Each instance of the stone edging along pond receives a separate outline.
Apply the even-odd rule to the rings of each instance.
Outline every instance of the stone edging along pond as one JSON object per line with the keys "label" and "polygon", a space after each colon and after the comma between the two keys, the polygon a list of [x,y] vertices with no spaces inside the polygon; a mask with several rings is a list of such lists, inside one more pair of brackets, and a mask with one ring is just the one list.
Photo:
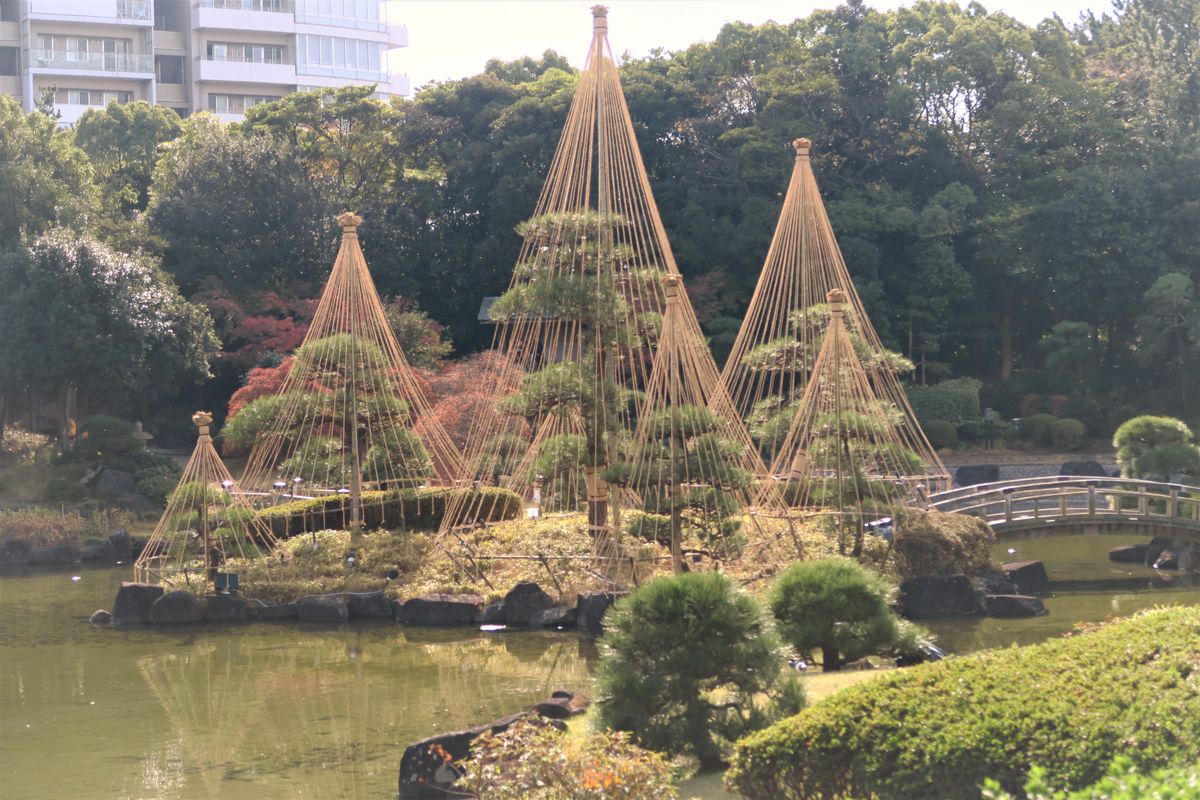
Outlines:
{"label": "stone edging along pond", "polygon": [[601,633],[601,619],[618,595],[601,591],[579,594],[574,604],[559,604],[535,582],[520,582],[499,602],[488,605],[479,594],[430,594],[403,600],[389,600],[383,591],[365,592],[345,592],[305,596],[293,602],[271,605],[233,593],[200,595],[181,590],[166,592],[160,585],[122,581],[111,612],[97,610],[89,620],[96,625],[130,626],[285,621],[337,624],[355,620],[387,620],[415,626],[444,626],[486,625],[555,630],[578,629],[593,636]]}

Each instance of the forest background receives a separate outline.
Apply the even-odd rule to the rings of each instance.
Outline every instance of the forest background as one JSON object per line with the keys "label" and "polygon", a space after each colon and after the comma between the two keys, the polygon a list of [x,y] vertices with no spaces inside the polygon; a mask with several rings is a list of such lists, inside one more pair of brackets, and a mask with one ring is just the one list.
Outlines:
{"label": "forest background", "polygon": [[[719,364],[729,350],[766,254],[792,167],[794,137],[814,139],[814,166],[839,244],[883,342],[915,362],[914,385],[970,377],[982,382],[982,403],[1007,418],[1046,412],[1078,418],[1101,437],[1134,413],[1158,412],[1200,421],[1200,0],[1121,0],[1112,12],[1069,25],[1054,17],[1033,28],[981,6],[926,2],[884,13],[854,1],[786,24],[727,25],[716,40],[621,63],[621,78],[653,191],[688,290]],[[513,228],[533,210],[579,75],[562,56],[548,50],[541,58],[489,63],[479,76],[422,87],[413,100],[377,101],[360,89],[295,94],[251,109],[243,124],[224,125],[204,113],[181,121],[172,111],[138,103],[89,111],[74,128],[58,129],[50,105],[27,115],[11,99],[0,100],[0,417],[19,420],[18,410],[77,387],[89,410],[142,420],[164,445],[186,442],[191,411],[203,406],[223,416],[235,391],[234,406],[279,384],[287,353],[299,344],[337,247],[335,214],[350,208],[366,218],[359,234],[374,277],[412,360],[422,367],[452,435],[485,389],[467,357],[488,347],[493,328],[479,320],[480,303],[506,288],[521,242]]]}

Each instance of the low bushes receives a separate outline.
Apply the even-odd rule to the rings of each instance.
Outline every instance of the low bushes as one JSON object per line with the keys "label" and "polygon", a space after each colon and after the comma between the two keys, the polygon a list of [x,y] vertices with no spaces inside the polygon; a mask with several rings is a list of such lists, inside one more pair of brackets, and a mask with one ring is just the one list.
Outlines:
{"label": "low bushes", "polygon": [[[480,513],[466,515],[471,519],[490,522],[515,519],[520,513],[523,505],[520,497],[512,491],[491,487],[478,489],[456,489],[434,488],[362,492],[363,529],[400,528],[420,530],[434,530],[439,527],[451,499],[469,495],[468,504]],[[331,495],[326,497],[289,502],[263,510],[259,515],[277,537],[284,538],[315,530],[348,528],[350,524],[350,497],[345,495]]]}
{"label": "low bushes", "polygon": [[739,742],[727,783],[747,798],[947,798],[978,799],[983,778],[991,775],[1005,791],[1019,792],[1032,765],[1042,766],[1049,784],[1071,789],[1090,785],[1102,777],[1114,755],[1126,755],[1141,769],[1196,762],[1200,751],[1200,606],[1154,610],[1086,633],[1033,646],[994,651],[903,670],[848,689]]}
{"label": "low bushes", "polygon": [[673,800],[679,795],[673,784],[670,766],[662,756],[639,748],[623,733],[597,732],[583,739],[565,735],[547,722],[527,720],[518,722],[500,734],[485,733],[471,743],[471,758],[464,763],[466,773],[453,787],[483,800],[600,800],[619,797],[628,800]]}
{"label": "low bushes", "polygon": [[[1146,772],[1138,770],[1130,758],[1118,757],[1101,780],[1091,786],[1073,791],[1057,790],[1046,782],[1046,770],[1037,767],[1031,770],[1029,781],[1025,784],[1023,797],[1027,800],[1194,800],[1200,796],[1200,763]],[[996,781],[990,779],[984,783],[983,800],[1017,800],[1013,795],[1005,791]]]}
{"label": "low bushes", "polygon": [[955,425],[947,420],[935,419],[925,423],[922,427],[931,445],[936,449],[951,448],[957,446],[957,430]]}
{"label": "low bushes", "polygon": [[0,545],[23,540],[31,547],[42,547],[78,541],[94,533],[94,527],[90,521],[73,514],[62,514],[57,511],[38,509],[24,510],[0,511]]}
{"label": "low bushes", "polygon": [[1049,445],[1056,450],[1073,450],[1079,447],[1082,443],[1086,429],[1083,423],[1077,420],[1069,418],[1057,420],[1050,425],[1048,431]]}
{"label": "low bushes", "polygon": [[925,575],[954,574],[978,575],[986,572],[992,567],[990,550],[995,538],[994,533],[984,521],[971,516],[933,511],[903,511],[898,513],[894,537],[893,552],[897,574],[902,578]]}
{"label": "low bushes", "polygon": [[1021,419],[1018,424],[1021,436],[1030,441],[1043,445],[1049,441],[1049,429],[1055,422],[1057,418],[1053,415],[1048,413],[1038,413]]}

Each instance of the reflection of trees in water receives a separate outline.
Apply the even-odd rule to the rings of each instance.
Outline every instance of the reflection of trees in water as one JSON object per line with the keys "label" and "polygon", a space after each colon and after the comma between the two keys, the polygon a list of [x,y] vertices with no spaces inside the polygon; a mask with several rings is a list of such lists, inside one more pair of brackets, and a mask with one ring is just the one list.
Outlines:
{"label": "reflection of trees in water", "polygon": [[[347,635],[303,635],[279,647],[245,638],[197,648],[184,655],[170,654],[141,659],[138,664],[153,696],[162,704],[173,730],[169,741],[143,765],[143,786],[156,795],[190,796],[186,787],[198,773],[211,797],[365,798],[385,796],[393,790],[400,754],[410,742],[438,732],[474,725],[530,705],[556,688],[587,689],[591,681],[585,661],[592,649],[574,636],[525,633],[484,638],[468,628],[461,631],[365,628]],[[285,637],[299,631],[287,627]]]}

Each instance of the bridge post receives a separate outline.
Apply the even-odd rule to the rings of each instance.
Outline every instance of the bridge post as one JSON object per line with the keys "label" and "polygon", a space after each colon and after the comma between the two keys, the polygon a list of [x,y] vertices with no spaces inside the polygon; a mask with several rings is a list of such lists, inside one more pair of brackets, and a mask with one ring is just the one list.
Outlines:
{"label": "bridge post", "polygon": [[1005,522],[1010,524],[1013,520],[1012,501],[1012,494],[1014,490],[1014,487],[1005,487],[1002,491],[1004,498],[1004,506]]}
{"label": "bridge post", "polygon": [[1179,495],[1180,487],[1177,485],[1170,485],[1167,506],[1167,516],[1173,519],[1179,515]]}
{"label": "bridge post", "polygon": [[1096,491],[1098,483],[1095,481],[1087,481],[1088,494],[1087,507],[1089,517],[1090,516],[1095,516],[1096,512]]}
{"label": "bridge post", "polygon": [[1065,517],[1067,514],[1067,496],[1064,491],[1064,494],[1060,494],[1059,503],[1059,512],[1062,517]]}
{"label": "bridge post", "polygon": [[1149,512],[1148,499],[1145,485],[1139,485],[1138,490],[1137,510],[1140,516],[1147,516]]}

